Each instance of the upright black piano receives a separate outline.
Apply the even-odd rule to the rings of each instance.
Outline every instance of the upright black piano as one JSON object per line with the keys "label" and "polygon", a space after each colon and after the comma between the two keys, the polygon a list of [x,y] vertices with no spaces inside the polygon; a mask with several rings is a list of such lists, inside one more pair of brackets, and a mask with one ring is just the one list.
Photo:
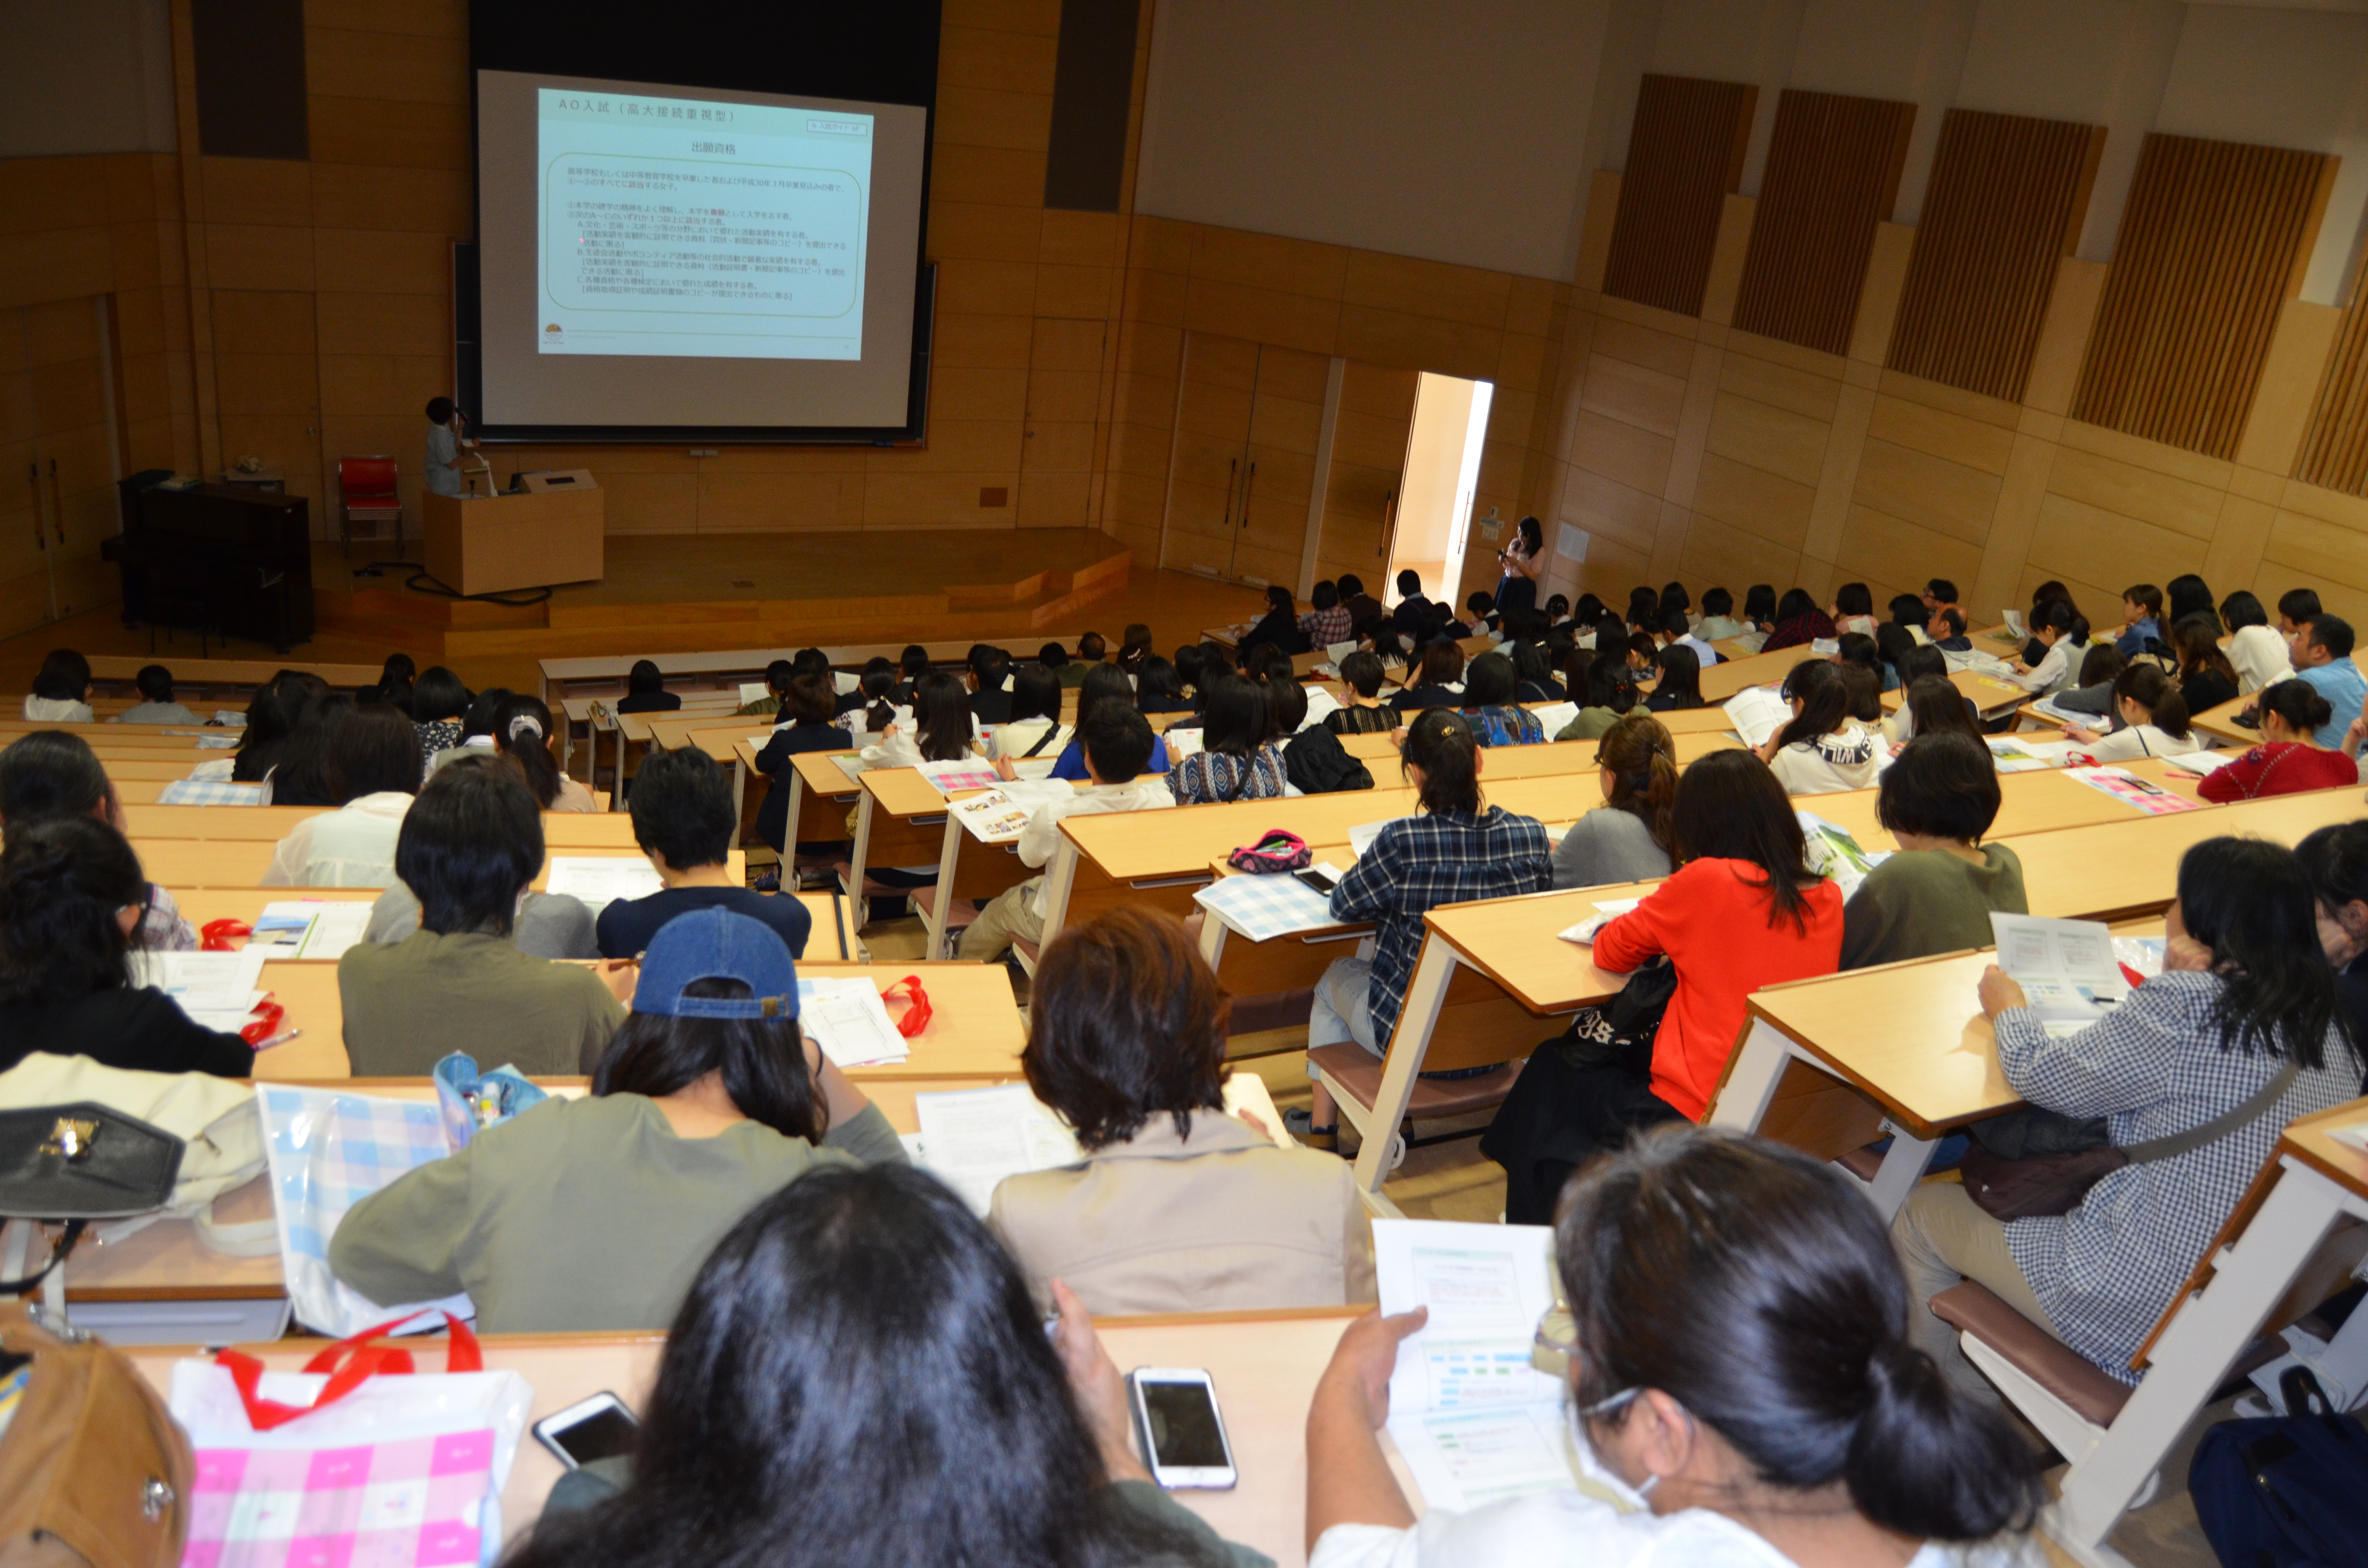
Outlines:
{"label": "upright black piano", "polygon": [[215,483],[169,489],[159,482],[167,475],[150,470],[121,481],[122,534],[103,543],[103,556],[120,564],[124,621],[269,643],[282,653],[313,635],[309,511],[305,498]]}

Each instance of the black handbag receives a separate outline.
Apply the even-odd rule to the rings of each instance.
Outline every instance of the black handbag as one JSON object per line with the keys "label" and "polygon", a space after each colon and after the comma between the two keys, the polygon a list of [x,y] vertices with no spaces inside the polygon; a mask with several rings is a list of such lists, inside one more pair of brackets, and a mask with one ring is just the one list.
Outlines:
{"label": "black handbag", "polygon": [[17,1296],[32,1290],[72,1252],[89,1221],[129,1218],[164,1208],[171,1199],[186,1147],[182,1138],[98,1103],[84,1102],[62,1106],[0,1110],[0,1219],[66,1222],[44,1267],[24,1278],[0,1281],[0,1294]]}
{"label": "black handbag", "polygon": [[1651,1047],[1678,984],[1677,971],[1667,957],[1656,955],[1631,973],[1619,994],[1600,1006],[1581,1008],[1564,1035],[1552,1043],[1565,1064],[1581,1069],[1629,1064],[1642,1070],[1649,1065]]}

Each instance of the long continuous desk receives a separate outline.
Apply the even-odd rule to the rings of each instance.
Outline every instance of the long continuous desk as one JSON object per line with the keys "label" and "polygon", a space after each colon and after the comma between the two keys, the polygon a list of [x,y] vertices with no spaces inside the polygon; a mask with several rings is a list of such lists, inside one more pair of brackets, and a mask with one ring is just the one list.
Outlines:
{"label": "long continuous desk", "polygon": [[[277,843],[303,820],[324,813],[332,808],[289,806],[222,806],[125,803],[125,835],[142,843],[159,840],[261,841]],[[553,849],[593,848],[636,849],[630,821],[620,816],[600,812],[545,812],[540,815],[546,846]]]}
{"label": "long continuous desk", "polygon": [[[252,888],[260,886],[275,852],[273,841],[240,839],[134,839],[133,846],[149,881],[169,887]],[[641,857],[638,848],[589,845],[552,846],[551,854],[585,858]],[[735,848],[728,853],[728,869],[735,883],[746,883],[746,856]],[[549,853],[532,885],[539,891],[547,883],[551,857]],[[227,810],[246,810],[254,808],[213,808]]]}
{"label": "long continuous desk", "polygon": [[[933,1006],[928,1028],[908,1040],[910,1057],[902,1063],[857,1068],[848,1075],[860,1081],[939,1077],[995,1078],[1015,1074],[1025,1038],[1008,973],[1001,965],[914,962],[887,965],[808,961],[799,964],[801,978],[860,977],[884,991],[909,974],[919,976]],[[287,1010],[283,1027],[302,1029],[302,1037],[259,1054],[256,1075],[270,1080],[342,1080],[350,1077],[336,964],[273,960],[265,963],[260,985]],[[486,1066],[500,1064],[502,1049],[500,1039],[473,1037],[463,1019],[454,1021],[451,1048],[470,1050]]]}
{"label": "long continuous desk", "polygon": [[[1106,1348],[1121,1370],[1145,1366],[1204,1368],[1211,1371],[1242,1479],[1230,1491],[1183,1491],[1173,1494],[1226,1538],[1253,1547],[1288,1568],[1304,1563],[1304,1420],[1315,1384],[1356,1309],[1330,1308],[1256,1313],[1225,1313],[1106,1320],[1098,1325]],[[485,1368],[518,1371],[535,1390],[529,1421],[538,1421],[598,1392],[613,1392],[633,1410],[644,1412],[663,1346],[662,1335],[487,1335],[482,1341]],[[557,1462],[530,1438],[521,1443],[503,1499],[502,1518],[512,1536],[532,1524],[561,1470]],[[158,1346],[130,1351],[142,1372],[160,1392],[169,1389],[173,1363],[194,1350]],[[299,1369],[314,1347],[299,1342],[242,1346],[275,1369]],[[440,1368],[440,1346],[429,1346],[421,1366]]]}

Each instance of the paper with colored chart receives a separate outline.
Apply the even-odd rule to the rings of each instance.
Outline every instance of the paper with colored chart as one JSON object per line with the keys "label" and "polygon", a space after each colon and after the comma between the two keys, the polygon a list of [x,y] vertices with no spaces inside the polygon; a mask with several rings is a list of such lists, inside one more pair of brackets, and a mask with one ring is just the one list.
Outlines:
{"label": "paper with colored chart", "polygon": [[1577,1481],[1562,1382],[1532,1363],[1535,1333],[1542,1318],[1555,1303],[1549,1227],[1380,1219],[1372,1224],[1380,1310],[1387,1316],[1428,1307],[1426,1324],[1400,1345],[1391,1380],[1388,1431],[1429,1507],[1463,1510],[1504,1497],[1575,1487]]}
{"label": "paper with colored chart", "polygon": [[924,762],[916,765],[916,771],[943,795],[951,795],[956,792],[994,788],[1000,780],[991,763],[980,758],[964,758],[951,761]]}
{"label": "paper with colored chart", "polygon": [[2110,767],[2066,767],[2065,776],[2112,796],[2146,814],[2167,814],[2196,809],[2199,803],[2135,776],[2124,768]]}
{"label": "paper with colored chart", "polygon": [[951,809],[955,820],[974,838],[985,844],[997,845],[1014,842],[1020,836],[1032,814],[1030,809],[1016,802],[1003,789],[996,789],[951,803]]}

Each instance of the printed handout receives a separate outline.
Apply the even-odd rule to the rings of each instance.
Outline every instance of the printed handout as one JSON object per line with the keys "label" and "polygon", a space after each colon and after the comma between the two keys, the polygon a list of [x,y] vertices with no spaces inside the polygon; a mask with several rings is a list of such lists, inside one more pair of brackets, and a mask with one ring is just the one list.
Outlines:
{"label": "printed handout", "polygon": [[881,994],[870,980],[859,977],[800,978],[800,1028],[832,1062],[844,1071],[858,1067],[898,1063],[909,1059],[909,1048],[889,1017]]}
{"label": "printed handout", "polygon": [[2167,814],[2197,809],[2197,802],[2139,778],[2123,768],[2109,767],[2080,767],[2066,768],[2066,777],[2123,801],[2145,814]]}
{"label": "printed handout", "polygon": [[2021,985],[2029,1005],[2051,1035],[2070,1035],[2100,1018],[2129,994],[2130,985],[2117,959],[2112,932],[2104,923],[1994,912],[1990,915],[2000,971]]}
{"label": "printed handout", "polygon": [[546,888],[549,892],[568,894],[584,903],[596,915],[611,901],[645,897],[663,890],[663,881],[654,866],[638,856],[580,857],[552,856]]}
{"label": "printed handout", "polygon": [[1790,706],[1774,687],[1756,687],[1738,692],[1721,706],[1747,747],[1758,749],[1793,717]]}
{"label": "printed handout", "polygon": [[1560,939],[1581,945],[1591,945],[1600,930],[1613,918],[1636,907],[1643,900],[1639,898],[1598,901],[1593,904],[1598,914],[1558,933]]}

